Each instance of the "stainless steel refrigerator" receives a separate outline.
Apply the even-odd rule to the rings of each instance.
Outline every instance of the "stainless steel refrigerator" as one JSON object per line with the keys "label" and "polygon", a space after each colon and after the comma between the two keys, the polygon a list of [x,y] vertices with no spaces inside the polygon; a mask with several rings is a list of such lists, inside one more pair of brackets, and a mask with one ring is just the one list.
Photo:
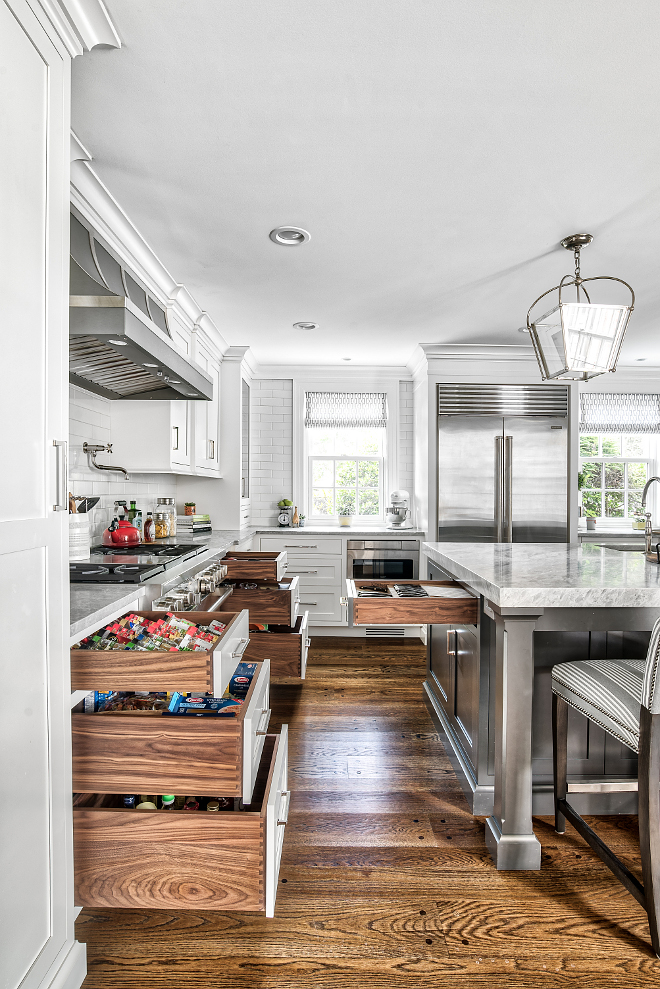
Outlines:
{"label": "stainless steel refrigerator", "polygon": [[438,537],[440,541],[493,542],[567,542],[569,389],[564,385],[488,385],[438,384]]}

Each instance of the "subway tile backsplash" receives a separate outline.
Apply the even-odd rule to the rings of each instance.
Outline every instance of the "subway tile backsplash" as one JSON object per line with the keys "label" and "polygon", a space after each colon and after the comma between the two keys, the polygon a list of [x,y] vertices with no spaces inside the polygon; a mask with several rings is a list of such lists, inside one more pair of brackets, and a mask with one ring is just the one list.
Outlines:
{"label": "subway tile backsplash", "polygon": [[[92,543],[100,541],[103,532],[113,517],[113,506],[116,499],[135,500],[144,513],[153,509],[157,497],[176,497],[176,480],[173,474],[141,474],[131,473],[130,481],[126,482],[123,477],[96,471],[88,466],[87,457],[82,450],[84,441],[105,444],[112,441],[110,429],[110,404],[108,400],[71,385],[70,391],[69,454],[69,489],[73,495],[99,497],[100,501],[93,510],[90,518]],[[97,459],[103,464],[103,455],[99,454]]]}

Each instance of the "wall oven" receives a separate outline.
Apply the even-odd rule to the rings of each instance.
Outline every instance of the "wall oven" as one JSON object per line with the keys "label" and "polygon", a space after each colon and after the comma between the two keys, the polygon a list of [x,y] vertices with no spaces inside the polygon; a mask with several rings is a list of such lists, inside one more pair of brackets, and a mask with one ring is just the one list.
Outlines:
{"label": "wall oven", "polygon": [[418,579],[419,571],[419,540],[407,539],[392,540],[388,539],[379,539],[375,540],[347,540],[347,577],[354,579]]}

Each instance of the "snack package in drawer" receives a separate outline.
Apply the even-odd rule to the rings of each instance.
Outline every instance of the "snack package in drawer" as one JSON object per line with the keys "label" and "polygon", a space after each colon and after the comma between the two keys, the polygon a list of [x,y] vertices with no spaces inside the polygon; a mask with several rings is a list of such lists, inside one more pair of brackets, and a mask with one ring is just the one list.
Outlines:
{"label": "snack package in drawer", "polygon": [[242,704],[241,700],[227,697],[217,698],[201,694],[193,694],[189,695],[178,692],[174,692],[167,710],[162,713],[167,715],[178,716],[196,716],[235,717]]}

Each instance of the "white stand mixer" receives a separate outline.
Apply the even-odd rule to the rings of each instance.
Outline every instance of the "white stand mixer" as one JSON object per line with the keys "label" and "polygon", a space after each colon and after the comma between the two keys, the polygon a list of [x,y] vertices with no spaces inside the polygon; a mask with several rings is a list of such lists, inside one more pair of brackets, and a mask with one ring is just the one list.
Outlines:
{"label": "white stand mixer", "polygon": [[394,490],[390,496],[391,504],[386,509],[386,519],[388,528],[393,529],[401,529],[412,528],[412,524],[410,520],[410,510],[409,506],[410,496],[408,491],[404,490]]}

